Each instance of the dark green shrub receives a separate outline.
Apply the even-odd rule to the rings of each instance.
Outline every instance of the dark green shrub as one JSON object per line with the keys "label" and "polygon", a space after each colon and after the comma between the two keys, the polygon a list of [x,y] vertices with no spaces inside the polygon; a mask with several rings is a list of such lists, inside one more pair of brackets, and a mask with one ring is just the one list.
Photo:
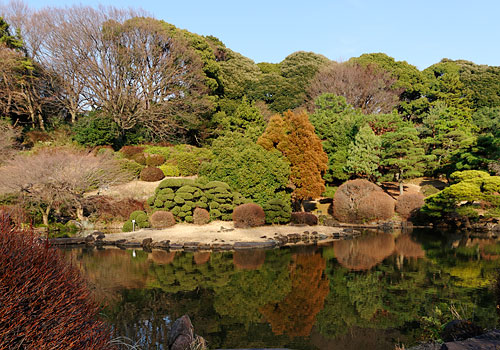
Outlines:
{"label": "dark green shrub", "polygon": [[193,220],[195,224],[200,225],[208,224],[210,221],[210,215],[208,211],[202,208],[197,207],[194,211],[193,214]]}
{"label": "dark green shrub", "polygon": [[119,135],[119,127],[113,120],[113,119],[101,113],[91,112],[89,115],[82,117],[76,122],[73,128],[73,137],[76,142],[87,147],[93,147],[103,145],[116,145]]}
{"label": "dark green shrub", "polygon": [[149,154],[145,156],[146,166],[158,167],[165,163],[165,157],[161,155],[155,154]]}
{"label": "dark green shrub", "polygon": [[145,228],[150,227],[150,223],[149,223],[147,214],[143,211],[135,211],[131,213],[129,219],[130,221],[135,220],[136,222],[136,226],[138,226],[140,228]]}
{"label": "dark green shrub", "polygon": [[314,214],[307,212],[292,212],[290,218],[291,222],[295,224],[303,224],[311,226],[317,225],[318,223],[318,218]]}
{"label": "dark green shrub", "polygon": [[174,216],[171,212],[161,210],[157,211],[156,211],[151,215],[150,220],[151,224],[153,228],[165,228],[173,226],[176,222]]}
{"label": "dark green shrub", "polygon": [[284,201],[280,199],[272,199],[265,204],[263,208],[265,212],[266,216],[266,223],[271,224],[284,224],[290,222],[291,212],[291,207],[289,203]]}
{"label": "dark green shrub", "polygon": [[159,168],[153,167],[146,167],[141,171],[140,175],[140,179],[143,181],[152,182],[158,181],[164,178],[165,177],[163,173]]}
{"label": "dark green shrub", "polygon": [[238,228],[256,227],[261,226],[265,224],[265,213],[263,209],[258,204],[252,203],[247,203],[238,206],[233,210],[232,218],[234,222],[234,226]]}
{"label": "dark green shrub", "polygon": [[123,146],[120,150],[119,152],[123,154],[125,157],[130,159],[134,154],[143,153],[144,149],[144,147],[140,146]]}

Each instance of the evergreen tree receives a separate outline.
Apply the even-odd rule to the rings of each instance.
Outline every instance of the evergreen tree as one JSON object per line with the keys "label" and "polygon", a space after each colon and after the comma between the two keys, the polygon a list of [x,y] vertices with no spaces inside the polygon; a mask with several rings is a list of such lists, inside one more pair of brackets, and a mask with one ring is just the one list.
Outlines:
{"label": "evergreen tree", "polygon": [[346,172],[357,177],[367,177],[373,180],[379,176],[380,176],[378,169],[380,161],[380,153],[381,141],[380,137],[375,134],[369,125],[364,125],[360,130],[356,136],[354,142],[352,142],[350,147],[346,165],[344,169]]}
{"label": "evergreen tree", "polygon": [[400,194],[404,193],[402,183],[404,179],[421,176],[425,168],[425,161],[428,157],[425,156],[425,151],[421,144],[417,130],[409,123],[405,123],[395,131],[383,134],[382,139],[382,158],[381,165],[385,166],[389,175],[392,175],[395,180],[399,183]]}
{"label": "evergreen tree", "polygon": [[290,162],[291,166],[290,182],[293,188],[292,198],[296,203],[301,205],[303,200],[309,198],[318,196],[325,190],[324,181],[321,177],[326,170],[328,158],[322,147],[321,142],[315,133],[314,127],[309,121],[308,114],[304,111],[297,112],[287,111],[281,116],[277,115],[273,116],[263,135],[259,139],[257,143],[267,149],[277,148]]}

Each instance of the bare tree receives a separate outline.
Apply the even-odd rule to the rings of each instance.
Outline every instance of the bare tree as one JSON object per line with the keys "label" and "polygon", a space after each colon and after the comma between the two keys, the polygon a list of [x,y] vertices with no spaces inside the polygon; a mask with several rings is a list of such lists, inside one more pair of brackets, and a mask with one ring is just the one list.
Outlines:
{"label": "bare tree", "polygon": [[75,208],[78,219],[83,219],[83,196],[85,192],[107,185],[121,183],[130,179],[130,175],[122,171],[117,161],[109,156],[100,156],[68,149],[45,149],[33,155],[19,155],[0,168],[0,194],[18,194],[23,201],[35,208],[42,214],[44,224],[48,225],[48,217],[52,210],[58,210],[63,207]]}
{"label": "bare tree", "polygon": [[333,62],[320,70],[313,80],[308,90],[308,95],[311,105],[317,97],[324,93],[331,93],[345,97],[348,103],[357,108],[360,108],[365,114],[380,113],[390,113],[398,103],[401,90],[394,87],[395,79],[389,73],[383,72],[371,65],[365,66],[354,63],[339,63]]}
{"label": "bare tree", "polygon": [[20,135],[20,131],[11,126],[8,122],[0,120],[0,135],[2,135],[0,138],[0,165],[11,157],[15,151],[14,147],[16,142],[16,138]]}

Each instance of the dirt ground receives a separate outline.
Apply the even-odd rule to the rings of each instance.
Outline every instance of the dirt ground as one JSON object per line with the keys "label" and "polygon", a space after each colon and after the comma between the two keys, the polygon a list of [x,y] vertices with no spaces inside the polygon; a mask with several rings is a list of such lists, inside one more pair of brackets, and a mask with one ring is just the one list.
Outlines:
{"label": "dirt ground", "polygon": [[151,238],[156,242],[168,240],[172,243],[197,242],[202,243],[224,243],[247,242],[264,242],[278,234],[303,233],[308,230],[311,234],[314,230],[319,234],[331,235],[333,233],[339,232],[343,229],[334,227],[320,226],[300,227],[284,225],[275,225],[244,229],[238,228],[234,228],[233,222],[219,221],[215,221],[205,225],[200,225],[181,223],[166,229],[142,229],[134,232],[122,233],[115,233],[106,235],[106,240],[113,240],[126,239],[130,241],[142,242],[144,238]]}

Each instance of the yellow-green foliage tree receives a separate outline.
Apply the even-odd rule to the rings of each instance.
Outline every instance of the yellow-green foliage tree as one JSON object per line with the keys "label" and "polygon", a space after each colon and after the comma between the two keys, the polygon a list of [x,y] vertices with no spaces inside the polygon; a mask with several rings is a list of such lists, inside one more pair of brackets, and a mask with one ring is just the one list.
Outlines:
{"label": "yellow-green foliage tree", "polygon": [[292,199],[297,203],[301,204],[304,199],[318,197],[325,189],[324,181],[322,177],[327,168],[328,158],[322,147],[321,141],[315,133],[314,127],[310,122],[307,113],[303,111],[296,112],[288,111],[281,115],[274,115],[271,119],[263,135],[259,138],[258,143],[263,147],[269,150],[276,148],[290,161],[291,165],[290,184],[293,188]]}

